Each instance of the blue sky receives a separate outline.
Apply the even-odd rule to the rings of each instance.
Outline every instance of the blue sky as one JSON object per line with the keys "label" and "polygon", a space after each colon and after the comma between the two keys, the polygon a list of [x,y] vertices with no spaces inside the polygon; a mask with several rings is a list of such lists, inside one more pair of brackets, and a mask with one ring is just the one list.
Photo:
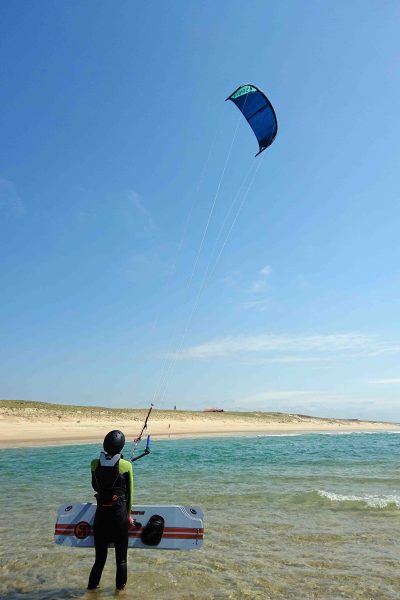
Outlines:
{"label": "blue sky", "polygon": [[[213,405],[235,410],[278,410],[328,416],[400,420],[399,231],[400,136],[399,3],[386,0],[342,2],[259,1],[83,2],[42,2],[1,2],[0,177],[0,397],[113,406],[147,406],[151,400],[160,408],[199,409]],[[274,145],[256,159],[257,142],[234,105],[223,100],[242,83],[258,84],[268,95],[278,114],[279,130]]]}

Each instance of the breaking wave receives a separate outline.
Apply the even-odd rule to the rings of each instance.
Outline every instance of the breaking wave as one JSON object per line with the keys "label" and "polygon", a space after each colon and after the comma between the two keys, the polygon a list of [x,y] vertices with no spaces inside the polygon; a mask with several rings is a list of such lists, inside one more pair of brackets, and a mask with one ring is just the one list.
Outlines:
{"label": "breaking wave", "polygon": [[345,503],[358,504],[360,508],[365,507],[378,509],[393,508],[400,508],[400,495],[390,494],[380,496],[371,494],[360,495],[350,495],[340,494],[323,490],[317,490],[318,495],[323,498],[335,503]]}

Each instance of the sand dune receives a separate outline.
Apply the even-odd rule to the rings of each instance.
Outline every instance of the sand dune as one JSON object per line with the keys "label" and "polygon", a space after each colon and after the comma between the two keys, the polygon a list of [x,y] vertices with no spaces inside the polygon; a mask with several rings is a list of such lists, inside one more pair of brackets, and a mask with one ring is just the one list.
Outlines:
{"label": "sand dune", "polygon": [[[121,429],[131,438],[138,436],[148,409],[116,409],[12,400],[0,400],[0,447],[7,447],[101,441],[109,429]],[[224,412],[218,413],[194,411],[161,410],[154,408],[148,424],[148,432],[155,436],[186,436],[273,433],[329,431],[369,431],[400,430],[400,424],[340,419],[327,419],[304,415],[269,412]]]}

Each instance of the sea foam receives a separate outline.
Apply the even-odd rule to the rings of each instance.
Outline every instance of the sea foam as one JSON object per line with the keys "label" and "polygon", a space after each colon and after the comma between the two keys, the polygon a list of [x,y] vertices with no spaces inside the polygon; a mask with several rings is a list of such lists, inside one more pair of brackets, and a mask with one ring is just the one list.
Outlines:
{"label": "sea foam", "polygon": [[390,494],[381,496],[369,494],[361,495],[350,495],[340,494],[323,490],[318,490],[317,492],[320,497],[325,498],[333,502],[357,502],[365,505],[371,508],[385,508],[393,506],[400,508],[400,495]]}

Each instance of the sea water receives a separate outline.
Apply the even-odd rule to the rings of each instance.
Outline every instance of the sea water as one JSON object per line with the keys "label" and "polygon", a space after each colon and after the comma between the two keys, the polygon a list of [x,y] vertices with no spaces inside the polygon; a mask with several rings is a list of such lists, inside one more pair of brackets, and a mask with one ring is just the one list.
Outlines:
{"label": "sea water", "polygon": [[[320,434],[183,439],[153,441],[151,454],[134,464],[135,504],[196,504],[205,511],[205,539],[202,549],[184,552],[148,550],[129,550],[128,587],[122,596],[128,600],[245,599],[353,599],[383,600],[400,598],[400,473],[400,435],[393,433],[359,433],[346,435]],[[56,546],[53,541],[54,525],[57,507],[64,502],[92,501],[89,461],[100,452],[100,444],[0,450],[0,599],[5,600],[67,600],[75,598],[98,600],[114,597],[114,554],[111,549],[99,592],[85,592],[94,553],[94,549],[75,549]]]}

